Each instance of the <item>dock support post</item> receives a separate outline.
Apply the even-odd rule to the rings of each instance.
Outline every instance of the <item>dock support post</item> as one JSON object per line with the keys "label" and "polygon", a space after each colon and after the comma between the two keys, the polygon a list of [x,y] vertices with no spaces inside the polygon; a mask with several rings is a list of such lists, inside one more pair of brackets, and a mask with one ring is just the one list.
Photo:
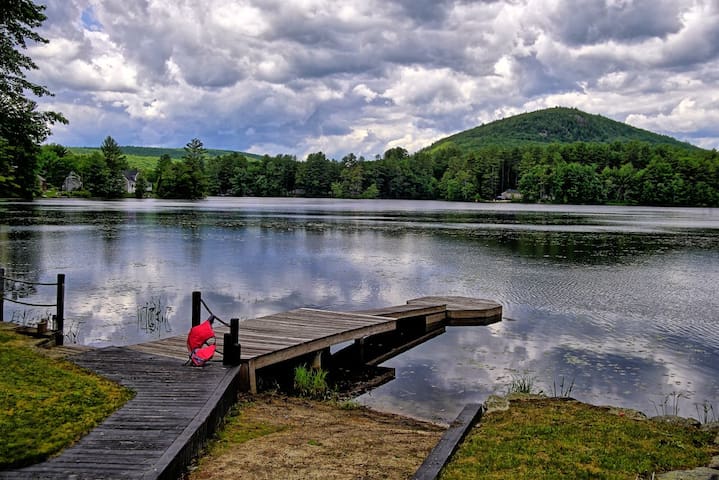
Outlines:
{"label": "dock support post", "polygon": [[230,366],[239,365],[241,361],[241,346],[239,342],[239,318],[232,318],[230,321],[230,333],[225,333],[223,339],[224,339],[223,354],[223,365]]}
{"label": "dock support post", "polygon": [[354,344],[356,348],[359,362],[360,366],[365,364],[365,342],[367,337],[363,337],[361,338],[355,339]]}
{"label": "dock support post", "polygon": [[61,346],[64,344],[64,306],[65,284],[65,274],[58,274],[57,279],[56,313],[56,326],[55,341],[56,345]]}
{"label": "dock support post", "polygon": [[200,291],[192,291],[192,326],[198,326],[201,321],[201,304],[202,300]]}
{"label": "dock support post", "polygon": [[5,271],[4,267],[0,267],[0,322],[4,322],[4,295],[5,275]]}
{"label": "dock support post", "polygon": [[253,394],[257,394],[256,374],[255,370],[254,365],[251,365],[251,361],[241,363],[240,371],[240,387],[241,391],[248,392]]}

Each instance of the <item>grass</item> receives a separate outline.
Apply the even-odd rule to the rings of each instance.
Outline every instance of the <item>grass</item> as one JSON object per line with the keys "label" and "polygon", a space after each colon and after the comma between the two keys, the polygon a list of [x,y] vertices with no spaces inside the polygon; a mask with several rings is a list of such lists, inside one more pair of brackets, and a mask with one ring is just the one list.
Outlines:
{"label": "grass", "polygon": [[19,467],[44,460],[77,440],[132,397],[131,392],[108,380],[95,376],[65,360],[49,358],[32,345],[32,341],[13,332],[0,323],[0,363],[4,371],[0,378],[0,430],[2,437],[0,444],[0,470]]}
{"label": "grass", "polygon": [[212,455],[220,455],[228,448],[232,446],[241,444],[260,437],[284,430],[284,426],[254,421],[243,414],[243,409],[249,403],[242,403],[234,406],[226,418],[223,426],[210,443],[207,454]]}
{"label": "grass", "polygon": [[572,400],[547,399],[513,400],[509,410],[488,412],[467,437],[441,476],[442,480],[527,478],[566,479],[590,478],[595,479],[633,479],[652,478],[652,473],[706,465],[718,448],[712,444],[714,434],[699,429],[658,422],[633,420],[610,412],[607,408],[597,407]]}
{"label": "grass", "polygon": [[510,383],[507,388],[507,394],[543,394],[543,391],[539,390],[536,390],[536,379],[528,375],[517,375],[512,378]]}
{"label": "grass", "polygon": [[305,364],[294,368],[294,391],[300,396],[319,400],[326,399],[331,392],[327,382],[327,370],[308,368]]}

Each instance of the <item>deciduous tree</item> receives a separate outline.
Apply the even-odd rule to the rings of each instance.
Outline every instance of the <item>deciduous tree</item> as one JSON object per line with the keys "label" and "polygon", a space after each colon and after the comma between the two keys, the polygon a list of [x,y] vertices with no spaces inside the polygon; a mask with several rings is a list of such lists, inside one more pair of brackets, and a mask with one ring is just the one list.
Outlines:
{"label": "deciduous tree", "polygon": [[57,122],[67,123],[66,119],[59,113],[48,111],[38,111],[36,102],[27,96],[40,97],[52,94],[45,86],[30,82],[26,77],[27,71],[37,69],[37,65],[24,52],[30,42],[41,43],[49,42],[33,30],[41,26],[46,17],[43,13],[45,6],[37,5],[29,0],[4,0],[0,5],[0,196],[20,196],[28,198],[32,197],[36,189],[36,159],[40,143],[48,137],[51,125]]}

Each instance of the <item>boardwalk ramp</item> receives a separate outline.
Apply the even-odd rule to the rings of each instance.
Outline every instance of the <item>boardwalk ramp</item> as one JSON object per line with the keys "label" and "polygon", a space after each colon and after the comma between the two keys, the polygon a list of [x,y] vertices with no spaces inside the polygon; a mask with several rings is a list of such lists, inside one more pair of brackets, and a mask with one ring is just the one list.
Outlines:
{"label": "boardwalk ramp", "polygon": [[217,362],[203,368],[188,367],[172,358],[141,353],[125,347],[111,347],[86,352],[73,357],[74,362],[99,374],[114,380],[136,392],[136,396],[74,445],[48,461],[18,470],[0,472],[1,479],[176,479],[202,447],[236,399],[239,385],[238,380],[239,367],[224,368]]}

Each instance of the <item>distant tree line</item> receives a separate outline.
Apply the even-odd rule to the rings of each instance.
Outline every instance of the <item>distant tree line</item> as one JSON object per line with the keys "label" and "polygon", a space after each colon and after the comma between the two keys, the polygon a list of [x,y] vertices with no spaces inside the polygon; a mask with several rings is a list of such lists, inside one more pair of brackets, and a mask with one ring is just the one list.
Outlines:
{"label": "distant tree line", "polygon": [[[719,206],[719,157],[718,152],[638,142],[533,144],[519,147],[489,147],[465,153],[452,143],[410,154],[402,147],[392,148],[370,160],[349,153],[339,161],[329,158],[322,152],[310,153],[303,162],[290,155],[265,156],[257,160],[233,152],[211,158],[198,138],[186,144],[183,159],[175,160],[166,155],[160,157],[154,170],[139,172],[137,196],[142,197],[152,184],[152,194],[161,198],[202,198],[208,195],[244,196],[294,196],[346,198],[439,199],[454,201],[486,201],[495,199],[507,190],[516,188],[527,202],[586,204],[621,204],[699,206]],[[52,185],[59,186],[71,169],[82,175],[84,188],[90,196],[115,197],[126,195],[120,182],[120,173],[128,167],[124,155],[112,137],[106,137],[99,152],[89,155],[72,155],[63,147],[56,145],[43,146],[38,161],[41,175]]]}

